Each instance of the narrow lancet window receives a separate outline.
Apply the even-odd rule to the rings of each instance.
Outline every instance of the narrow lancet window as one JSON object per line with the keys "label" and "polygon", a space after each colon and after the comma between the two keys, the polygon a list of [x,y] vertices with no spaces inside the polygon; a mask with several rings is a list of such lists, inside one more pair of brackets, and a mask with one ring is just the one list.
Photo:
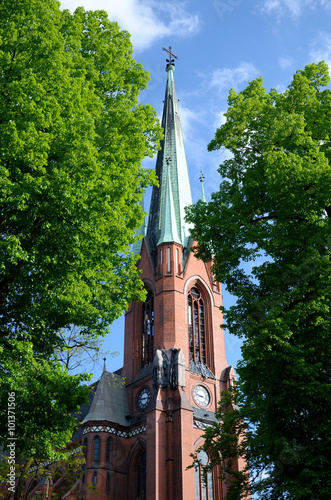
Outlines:
{"label": "narrow lancet window", "polygon": [[170,273],[171,271],[171,256],[170,247],[168,247],[167,250],[167,273]]}
{"label": "narrow lancet window", "polygon": [[136,484],[136,497],[135,495],[136,500],[146,500],[146,452],[142,452],[139,458],[136,471],[136,476],[135,480]]}
{"label": "narrow lancet window", "polygon": [[93,475],[93,488],[95,491],[97,484],[97,472],[95,471]]}
{"label": "narrow lancet window", "polygon": [[106,448],[106,464],[110,464],[111,458],[112,445],[112,441],[111,438],[109,438],[107,439]]}
{"label": "narrow lancet window", "polygon": [[99,463],[100,453],[100,439],[97,435],[94,440],[94,462],[98,464]]}
{"label": "narrow lancet window", "polygon": [[146,301],[143,305],[143,314],[142,337],[141,367],[145,366],[153,361],[154,343],[154,300],[152,292],[149,290],[147,293]]}
{"label": "narrow lancet window", "polygon": [[205,332],[205,312],[204,301],[197,287],[192,287],[188,295],[188,324],[189,346],[189,351],[190,359],[196,362],[200,361],[206,364],[206,355]]}

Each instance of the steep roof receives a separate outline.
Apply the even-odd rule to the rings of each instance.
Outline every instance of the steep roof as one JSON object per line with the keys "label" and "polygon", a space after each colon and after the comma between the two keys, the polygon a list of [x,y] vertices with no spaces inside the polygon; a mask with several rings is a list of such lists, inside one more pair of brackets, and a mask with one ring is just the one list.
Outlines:
{"label": "steep roof", "polygon": [[125,383],[123,377],[114,373],[104,371],[98,383],[95,394],[89,411],[82,422],[85,423],[91,421],[110,421],[127,427],[129,423],[127,418],[129,414]]}
{"label": "steep roof", "polygon": [[157,156],[156,171],[159,181],[159,187],[153,188],[147,232],[147,236],[153,249],[160,244],[167,242],[177,242],[186,247],[189,241],[189,225],[184,220],[185,213],[184,208],[192,203],[192,198],[180,119],[174,79],[175,66],[170,63],[167,67],[167,80],[162,121],[162,125],[164,132],[164,138]]}

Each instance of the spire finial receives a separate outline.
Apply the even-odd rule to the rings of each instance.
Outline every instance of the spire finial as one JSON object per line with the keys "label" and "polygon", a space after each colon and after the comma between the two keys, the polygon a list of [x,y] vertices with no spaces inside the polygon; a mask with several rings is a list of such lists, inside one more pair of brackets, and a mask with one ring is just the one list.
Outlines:
{"label": "spire finial", "polygon": [[201,168],[200,173],[201,174],[199,178],[199,179],[201,183],[201,201],[206,202],[203,183],[205,177],[202,171],[202,169]]}
{"label": "spire finial", "polygon": [[106,372],[106,359],[104,356],[103,360],[104,362],[103,373]]}
{"label": "spire finial", "polygon": [[175,59],[179,59],[178,58],[172,51],[172,47],[170,45],[168,49],[164,47],[163,48],[164,51],[166,51],[169,57],[169,59],[166,59],[167,65],[167,67],[171,65],[173,65],[174,67]]}

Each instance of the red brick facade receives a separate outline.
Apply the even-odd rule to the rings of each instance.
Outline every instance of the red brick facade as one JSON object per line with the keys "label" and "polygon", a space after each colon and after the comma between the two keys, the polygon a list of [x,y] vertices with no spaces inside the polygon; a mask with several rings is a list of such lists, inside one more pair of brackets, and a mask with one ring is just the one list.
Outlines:
{"label": "red brick facade", "polygon": [[[88,457],[85,482],[92,485],[92,491],[86,493],[88,499],[113,500],[192,500],[196,498],[194,469],[186,470],[193,460],[190,456],[201,444],[203,420],[195,420],[194,409],[204,409],[209,415],[215,411],[222,390],[226,388],[234,372],[227,370],[228,376],[224,378],[227,366],[223,330],[219,327],[222,323],[222,315],[219,308],[222,302],[221,288],[212,278],[209,265],[197,260],[192,253],[188,255],[184,271],[181,256],[183,249],[180,245],[172,243],[161,244],[157,250],[159,255],[163,249],[162,266],[159,259],[155,276],[152,260],[144,239],[138,265],[143,271],[141,276],[147,289],[152,291],[154,299],[154,349],[182,349],[185,360],[185,386],[154,388],[151,365],[141,368],[142,304],[132,303],[126,315],[125,330],[124,366],[121,375],[125,376],[129,415],[134,424],[127,428],[108,421],[84,423],[85,428],[94,430],[85,434],[88,440]],[[198,289],[204,302],[206,363],[215,378],[205,378],[190,369],[189,337],[188,332],[188,293],[193,287]],[[193,391],[197,384],[207,388],[210,400],[206,406],[201,406],[194,400]],[[213,481],[213,500],[224,499],[225,487],[218,478],[215,470]],[[146,387],[150,389],[151,399],[144,412],[139,409],[137,398],[141,390]],[[94,436],[100,436],[100,460],[97,465],[94,461]],[[110,464],[106,460],[106,445],[110,437],[112,445]],[[146,452],[146,472],[139,462]],[[146,491],[138,481],[143,481],[146,473]],[[98,476],[93,490],[93,478],[96,471]],[[170,264],[167,260],[170,248]],[[120,436],[122,430],[127,436]],[[126,434],[138,432],[131,436]]]}

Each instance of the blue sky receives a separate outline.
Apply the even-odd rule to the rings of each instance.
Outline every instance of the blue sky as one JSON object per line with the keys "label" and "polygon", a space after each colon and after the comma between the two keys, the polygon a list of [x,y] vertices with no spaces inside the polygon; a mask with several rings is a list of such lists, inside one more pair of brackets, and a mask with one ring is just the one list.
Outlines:
{"label": "blue sky", "polygon": [[[76,7],[82,6],[87,10],[105,9],[110,19],[118,22],[121,28],[129,31],[134,48],[134,56],[150,72],[151,78],[148,89],[141,94],[141,102],[153,104],[161,118],[166,79],[164,47],[171,45],[177,57],[175,79],[183,131],[193,199],[197,201],[200,195],[200,169],[204,172],[206,198],[219,187],[220,179],[217,169],[227,153],[220,151],[211,153],[207,152],[207,146],[224,119],[223,114],[227,108],[227,98],[230,87],[240,92],[250,81],[262,75],[267,92],[271,87],[283,92],[295,71],[312,62],[318,62],[323,59],[330,64],[331,60],[331,0],[204,0],[171,1],[141,0],[66,0],[61,2],[62,7],[74,11]],[[123,339],[124,323],[123,318],[111,325],[111,335],[105,340],[105,349],[123,352]],[[235,366],[240,355],[240,340],[226,335],[227,361]],[[122,355],[107,359],[107,369],[112,371],[122,366]],[[234,300],[224,291],[224,306],[230,305]],[[155,159],[144,160],[145,167],[154,167]],[[101,367],[95,366],[94,380],[100,375]],[[145,209],[149,206],[150,192],[146,192]]]}

